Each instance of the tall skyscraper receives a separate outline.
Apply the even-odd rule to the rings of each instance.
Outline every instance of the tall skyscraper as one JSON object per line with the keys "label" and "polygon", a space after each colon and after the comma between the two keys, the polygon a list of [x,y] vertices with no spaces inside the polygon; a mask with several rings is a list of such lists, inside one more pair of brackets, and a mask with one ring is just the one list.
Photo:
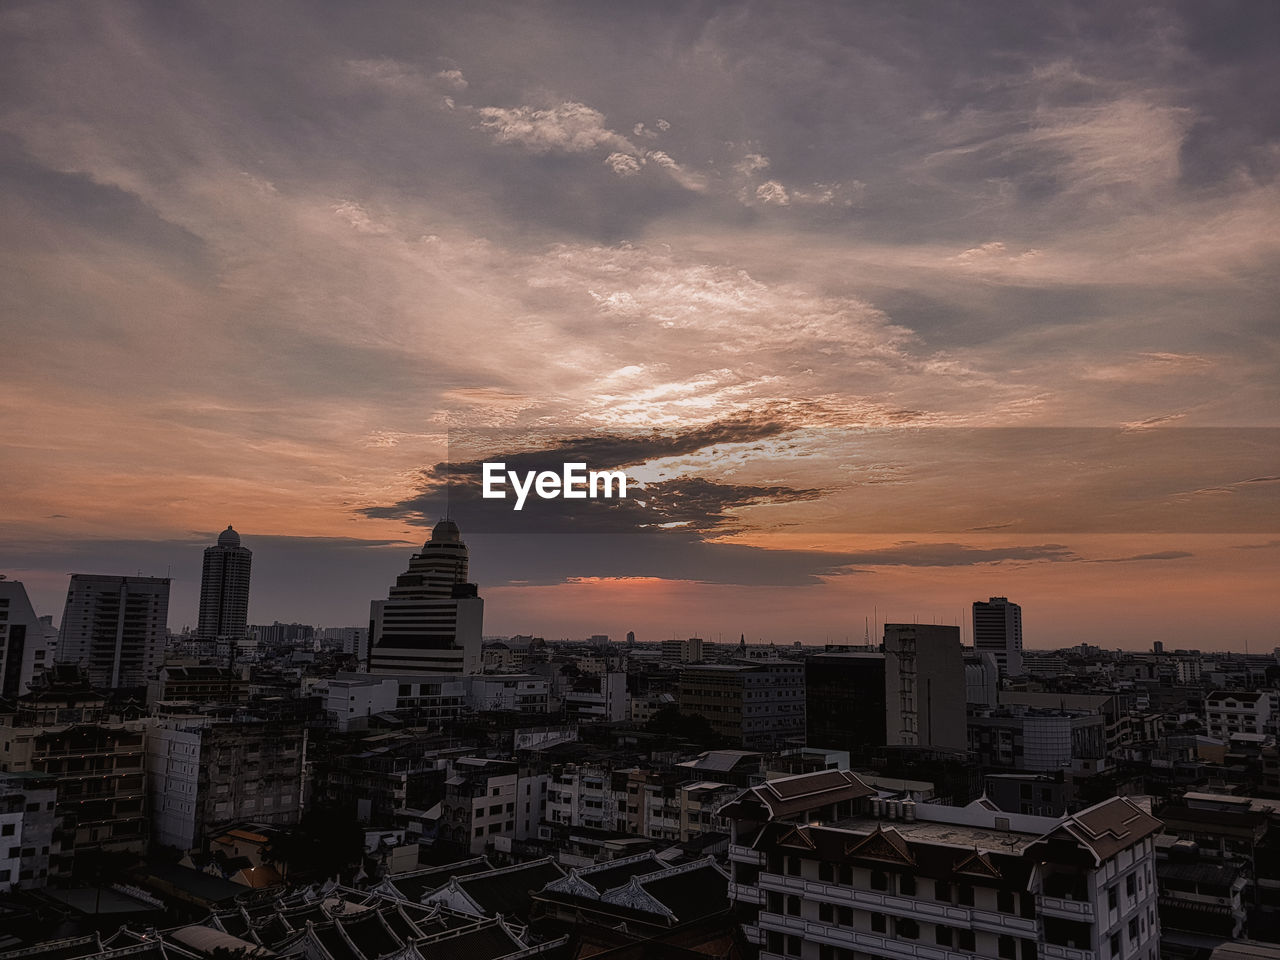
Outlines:
{"label": "tall skyscraper", "polygon": [[1004,597],[991,597],[987,602],[975,601],[973,605],[973,636],[975,649],[980,652],[990,652],[995,659],[1002,676],[1019,676],[1022,672],[1022,626],[1020,606]]}
{"label": "tall skyscraper", "polygon": [[48,642],[45,623],[36,616],[22,582],[0,578],[0,696],[10,698],[28,693],[34,676],[52,664],[54,649]]}
{"label": "tall skyscraper", "polygon": [[438,521],[421,552],[410,557],[408,570],[397,578],[386,600],[375,600],[371,605],[369,672],[383,674],[473,674],[481,671],[483,603],[474,584],[468,582],[468,552],[456,524],[449,520]]}
{"label": "tall skyscraper", "polygon": [[229,525],[219,536],[217,544],[206,549],[204,555],[197,636],[202,640],[215,640],[219,638],[239,639],[246,636],[252,554],[249,549],[242,546],[238,533]]}
{"label": "tall skyscraper", "polygon": [[170,578],[102,576],[77,574],[71,577],[58,641],[57,661],[83,664],[87,668],[91,684],[103,687],[143,686],[155,675],[163,661],[170,585]]}

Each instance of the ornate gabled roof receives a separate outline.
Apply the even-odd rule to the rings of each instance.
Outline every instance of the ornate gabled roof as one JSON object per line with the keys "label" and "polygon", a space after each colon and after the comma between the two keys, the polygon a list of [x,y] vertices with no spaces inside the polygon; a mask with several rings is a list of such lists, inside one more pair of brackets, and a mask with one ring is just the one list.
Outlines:
{"label": "ornate gabled roof", "polygon": [[993,879],[998,879],[1002,877],[1001,871],[996,867],[987,854],[976,849],[971,853],[957,860],[952,870],[957,873],[966,874]]}
{"label": "ornate gabled roof", "polygon": [[903,865],[913,866],[917,863],[908,843],[897,830],[891,827],[887,829],[878,825],[875,830],[865,837],[845,844],[844,855]]}
{"label": "ornate gabled roof", "polygon": [[815,844],[810,836],[807,828],[803,826],[795,826],[781,835],[777,841],[779,845],[784,846],[800,847],[811,850],[815,848]]}

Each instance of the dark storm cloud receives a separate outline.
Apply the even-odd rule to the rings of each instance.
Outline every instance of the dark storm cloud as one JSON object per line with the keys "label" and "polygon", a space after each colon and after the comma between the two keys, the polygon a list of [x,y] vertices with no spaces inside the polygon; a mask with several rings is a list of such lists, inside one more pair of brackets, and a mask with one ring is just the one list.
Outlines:
{"label": "dark storm cloud", "polygon": [[820,489],[772,485],[731,484],[691,476],[652,481],[631,490],[627,499],[552,500],[543,502],[532,496],[521,512],[513,511],[510,501],[485,500],[482,496],[482,473],[484,461],[500,462],[519,475],[547,470],[560,474],[564,463],[585,463],[590,470],[621,470],[659,459],[701,452],[716,453],[720,446],[741,445],[777,438],[797,429],[803,422],[790,409],[778,407],[722,420],[682,431],[623,434],[618,432],[544,440],[541,444],[525,433],[518,436],[491,434],[451,440],[451,452],[481,446],[489,451],[480,458],[443,461],[422,472],[419,493],[393,504],[362,508],[365,517],[400,519],[416,525],[430,525],[446,513],[472,532],[626,533],[672,525],[699,531],[716,530],[737,522],[729,512],[734,508],[763,503],[786,503],[815,499],[823,495]]}

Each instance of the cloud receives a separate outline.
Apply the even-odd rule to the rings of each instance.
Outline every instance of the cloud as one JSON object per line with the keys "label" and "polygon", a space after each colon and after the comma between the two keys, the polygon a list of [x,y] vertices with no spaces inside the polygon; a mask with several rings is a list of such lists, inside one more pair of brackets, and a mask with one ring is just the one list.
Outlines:
{"label": "cloud", "polygon": [[775,180],[769,180],[756,187],[755,197],[760,203],[786,206],[790,204],[791,200],[789,192],[783,184]]}
{"label": "cloud", "polygon": [[434,75],[436,80],[447,86],[452,90],[461,92],[467,89],[469,84],[463,75],[462,71],[455,69],[450,69],[438,72]]}
{"label": "cloud", "polygon": [[1191,558],[1195,555],[1185,551],[1169,550],[1116,558],[1105,558],[1093,559],[1086,561],[1092,563],[1121,563],[1176,560]]}
{"label": "cloud", "polygon": [[615,152],[608,155],[604,162],[616,174],[620,176],[632,176],[640,172],[643,160],[630,154],[619,152]]}
{"label": "cloud", "polygon": [[579,102],[565,101],[551,108],[539,109],[527,106],[507,107],[477,107],[474,112],[480,119],[479,125],[493,136],[495,143],[518,145],[535,154],[556,153],[581,153],[604,149],[632,154],[637,150],[628,140],[607,127],[603,113]]}

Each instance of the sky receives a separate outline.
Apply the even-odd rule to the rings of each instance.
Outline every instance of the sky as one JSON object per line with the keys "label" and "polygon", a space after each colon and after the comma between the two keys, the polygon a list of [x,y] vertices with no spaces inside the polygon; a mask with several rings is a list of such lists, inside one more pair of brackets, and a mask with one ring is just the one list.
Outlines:
{"label": "sky", "polygon": [[[250,620],[359,624],[447,508],[463,528],[491,634],[680,636],[813,643],[859,640],[884,620],[967,624],[970,602],[1001,594],[1022,604],[1026,644],[1269,650],[1280,644],[1274,585],[1280,572],[1280,7],[1256,3],[377,3],[40,3],[0,7],[0,572],[26,583],[38,611],[60,617],[69,572],[172,575],[171,629],[194,623],[202,549],[230,522],[255,554]],[[572,454],[629,472],[636,502],[498,516],[476,514],[474,466],[486,458],[550,465]]]}

